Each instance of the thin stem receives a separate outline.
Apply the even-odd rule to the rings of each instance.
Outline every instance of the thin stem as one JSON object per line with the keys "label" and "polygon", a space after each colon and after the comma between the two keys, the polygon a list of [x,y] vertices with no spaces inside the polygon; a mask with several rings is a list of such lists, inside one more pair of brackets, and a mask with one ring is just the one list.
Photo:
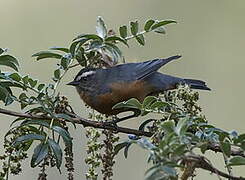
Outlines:
{"label": "thin stem", "polygon": [[139,35],[142,35],[151,31],[143,31],[136,34],[137,35],[132,35],[125,38],[125,40],[129,40],[134,38]]}
{"label": "thin stem", "polygon": [[[223,157],[224,159],[225,165],[230,176],[234,175],[232,173],[232,169],[229,165],[228,167],[228,160],[227,156],[223,153]],[[230,177],[229,180],[231,180]]]}

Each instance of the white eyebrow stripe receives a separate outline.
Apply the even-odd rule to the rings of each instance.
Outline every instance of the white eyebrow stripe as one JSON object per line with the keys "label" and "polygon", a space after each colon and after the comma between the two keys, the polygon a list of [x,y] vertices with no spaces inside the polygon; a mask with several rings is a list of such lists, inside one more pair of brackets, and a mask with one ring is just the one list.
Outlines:
{"label": "white eyebrow stripe", "polygon": [[76,80],[77,81],[81,80],[81,78],[86,77],[90,75],[95,74],[95,71],[87,71],[89,72],[85,72],[77,77]]}

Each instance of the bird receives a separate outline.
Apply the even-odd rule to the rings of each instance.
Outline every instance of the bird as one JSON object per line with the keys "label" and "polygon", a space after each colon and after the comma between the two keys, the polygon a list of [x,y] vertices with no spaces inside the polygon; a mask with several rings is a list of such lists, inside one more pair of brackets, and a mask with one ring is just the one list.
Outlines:
{"label": "bird", "polygon": [[141,114],[133,109],[122,108],[120,109],[114,109],[113,106],[120,102],[126,101],[132,98],[137,98],[141,103],[148,95],[157,95],[166,91],[171,90],[176,88],[178,84],[188,84],[192,89],[211,90],[207,86],[205,82],[201,80],[191,79],[186,79],[165,74],[158,72],[159,69],[166,64],[181,57],[180,55],[175,55],[177,56],[172,56],[165,59],[159,59],[149,60],[144,62],[132,63],[126,63],[117,65],[107,68],[100,68],[86,67],[80,70],[73,81],[69,82],[68,85],[75,86],[78,93],[81,99],[89,106],[93,109],[99,112],[108,116],[112,115],[116,115],[122,112],[129,111],[133,111],[134,114],[120,119],[117,122],[130,118],[140,115]]}

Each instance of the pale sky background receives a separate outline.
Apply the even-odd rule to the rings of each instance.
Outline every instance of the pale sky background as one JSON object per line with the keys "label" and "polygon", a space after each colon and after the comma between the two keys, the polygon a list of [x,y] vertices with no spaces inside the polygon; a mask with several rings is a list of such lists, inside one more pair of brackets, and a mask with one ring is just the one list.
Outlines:
{"label": "pale sky background", "polygon": [[[141,47],[132,42],[130,49],[124,48],[124,54],[127,61],[142,61],[179,54],[183,56],[180,61],[171,63],[160,70],[165,73],[187,78],[193,78],[205,80],[213,91],[209,92],[200,92],[200,103],[209,122],[228,131],[235,130],[241,133],[245,131],[245,127],[243,111],[245,107],[244,61],[245,31],[245,0],[232,1],[228,0],[187,0],[183,1],[173,0],[126,0],[122,1],[112,0],[44,0],[40,1],[34,0],[0,0],[1,4],[0,9],[0,47],[9,48],[9,52],[20,59],[22,74],[29,74],[47,83],[57,62],[53,60],[36,62],[31,56],[35,52],[54,46],[68,46],[73,37],[81,33],[95,32],[96,16],[103,16],[108,26],[115,29],[121,25],[126,24],[131,20],[138,19],[142,25],[148,18],[159,19],[173,19],[178,21],[178,25],[171,25],[167,27],[167,35],[148,34],[146,38],[146,46]],[[117,159],[113,179],[117,180],[132,179],[143,179],[146,168],[146,160],[145,151],[136,146],[130,149],[128,160],[124,158],[121,152]],[[83,161],[86,155],[84,151],[86,143],[82,126],[73,131],[75,149],[76,179],[84,179],[85,165]],[[68,97],[76,111],[86,117],[86,110],[77,95],[74,88],[65,86],[65,83],[72,79],[79,70],[79,67],[69,74],[59,90]],[[9,178],[13,180],[29,180],[36,179],[39,170],[30,168],[26,161],[23,175]],[[13,118],[1,115],[1,138],[6,133]],[[48,179],[59,180],[65,179],[65,172],[61,175],[54,169],[50,169]],[[197,179],[218,179],[217,176],[198,170]],[[223,162],[219,154],[215,154],[210,157],[214,165],[223,168]],[[130,127],[139,125],[139,118],[126,123],[122,124]],[[245,176],[244,170],[235,168],[234,174]],[[11,106],[12,110],[18,106]]]}

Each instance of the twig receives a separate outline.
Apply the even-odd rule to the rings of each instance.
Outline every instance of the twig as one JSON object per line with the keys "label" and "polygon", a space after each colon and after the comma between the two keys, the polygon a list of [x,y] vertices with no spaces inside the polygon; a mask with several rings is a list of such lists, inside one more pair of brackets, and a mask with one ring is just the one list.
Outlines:
{"label": "twig", "polygon": [[230,175],[219,170],[212,166],[210,162],[208,162],[208,161],[205,157],[201,156],[193,155],[189,155],[185,157],[184,160],[185,163],[189,162],[190,164],[190,162],[195,163],[195,168],[200,168],[216,174],[219,176],[229,179],[236,180],[245,180],[245,178],[243,177],[238,177]]}
{"label": "twig", "polygon": [[[122,133],[129,134],[133,134],[139,136],[143,136],[150,137],[154,134],[153,133],[145,131],[142,131],[134,129],[116,126],[107,122],[101,122],[90,120],[80,117],[77,115],[68,111],[64,113],[72,117],[68,120],[65,121],[67,121],[78,124],[82,124],[85,128],[87,126],[102,129],[106,129],[111,130]],[[47,116],[37,115],[25,113],[17,112],[8,110],[1,108],[0,109],[0,113],[3,114],[9,115],[11,116],[28,118],[37,119],[43,119],[50,120],[53,118],[49,116]],[[243,151],[241,149],[233,147],[231,151],[231,155],[234,156],[240,156],[245,157],[245,155]],[[209,144],[208,149],[209,149],[215,152],[223,152],[218,144]]]}
{"label": "twig", "polygon": [[[107,122],[101,122],[89,120],[78,116],[78,115],[70,113],[68,114],[74,116],[72,117],[68,120],[65,121],[67,121],[78,124],[82,124],[84,127],[88,127],[86,126],[102,129],[106,129],[122,133],[138,135],[139,136],[145,136],[149,137],[152,136],[152,133],[144,131],[137,130],[135,129],[127,128],[116,126]],[[9,115],[11,116],[28,118],[37,119],[43,119],[50,120],[53,118],[49,116],[35,115],[26,113],[16,112],[0,108],[0,113],[3,114]]]}

